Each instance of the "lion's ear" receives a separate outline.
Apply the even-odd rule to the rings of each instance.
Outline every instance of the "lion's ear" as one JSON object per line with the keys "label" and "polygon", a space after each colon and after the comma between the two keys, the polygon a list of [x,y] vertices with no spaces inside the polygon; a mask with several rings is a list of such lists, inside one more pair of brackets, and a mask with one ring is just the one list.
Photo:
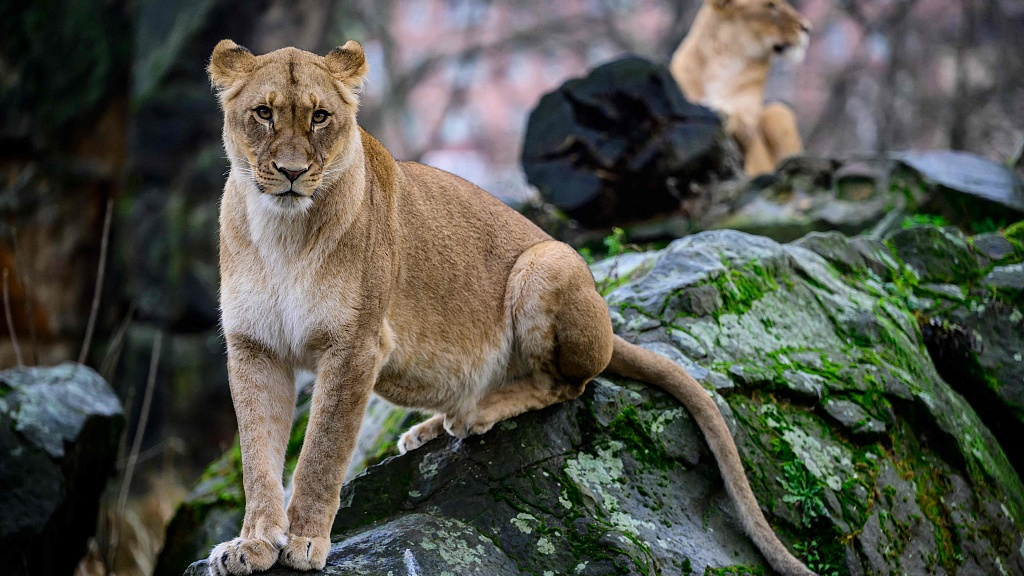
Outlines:
{"label": "lion's ear", "polygon": [[227,88],[235,81],[246,76],[254,70],[256,62],[256,58],[250,51],[230,40],[225,39],[220,41],[215,47],[207,70],[213,86],[219,89]]}
{"label": "lion's ear", "polygon": [[333,76],[351,88],[356,89],[361,88],[365,76],[369,70],[363,49],[358,42],[351,40],[342,46],[334,49],[324,57],[327,66]]}

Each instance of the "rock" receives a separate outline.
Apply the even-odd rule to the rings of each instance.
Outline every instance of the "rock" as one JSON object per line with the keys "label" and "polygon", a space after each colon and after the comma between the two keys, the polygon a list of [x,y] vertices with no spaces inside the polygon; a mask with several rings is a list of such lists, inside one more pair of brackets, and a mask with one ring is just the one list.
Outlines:
{"label": "rock", "polygon": [[[813,550],[819,573],[999,573],[999,562],[1010,573],[1024,569],[1020,546],[1020,480],[1004,452],[969,404],[939,376],[926,349],[912,306],[917,301],[916,279],[886,246],[835,235],[808,238],[787,246],[727,230],[690,236],[670,244],[647,274],[609,294],[608,301],[629,327],[634,315],[655,319],[663,328],[627,334],[640,341],[674,342],[670,335],[680,331],[702,344],[708,355],[698,360],[703,366],[733,375],[737,388],[723,393],[738,426],[736,438],[755,491],[776,515],[776,528],[796,541],[797,550]],[[967,283],[979,277],[984,265],[954,234],[935,229],[900,238],[905,253],[917,257],[939,238],[964,250],[955,276]],[[723,297],[723,306],[703,314],[671,306],[675,293],[713,286]],[[984,524],[1015,535],[1004,541],[976,536],[980,509]],[[865,269],[850,252],[872,255],[872,265]],[[943,275],[937,265],[919,267],[933,275]],[[1007,486],[1012,496],[991,485]],[[911,250],[911,238],[923,244]],[[1010,517],[998,512],[1004,504]]]}
{"label": "rock", "polygon": [[[723,489],[715,480],[715,465],[691,417],[672,400],[641,385],[600,379],[592,385],[582,401],[563,404],[501,423],[491,433],[461,441],[450,438],[436,440],[425,448],[370,468],[343,488],[342,506],[333,529],[337,537],[324,574],[381,575],[391,568],[404,575],[411,561],[424,574],[486,575],[531,573],[594,574],[678,571],[689,564],[698,574],[707,566],[759,565],[760,559],[733,516]],[[203,574],[204,562],[199,562],[187,574]]]}
{"label": "rock", "polygon": [[999,266],[992,269],[982,280],[983,284],[991,288],[998,290],[1005,291],[1015,296],[1024,293],[1024,264],[1012,264],[1014,265]]}
{"label": "rock", "polygon": [[87,539],[95,533],[99,500],[107,480],[113,472],[123,420],[120,402],[110,387],[96,372],[85,366],[70,363],[48,368],[17,368],[0,372],[0,529],[0,563],[5,574],[70,574],[85,552]]}
{"label": "rock", "polygon": [[991,233],[978,235],[972,239],[972,244],[976,250],[992,261],[996,262],[1005,259],[1014,255],[1017,250],[1013,243],[1007,238],[1000,234]]}
{"label": "rock", "polygon": [[[1024,298],[1024,252],[1015,249],[1013,253],[987,251],[988,257],[1000,263],[994,266],[980,262],[976,271],[966,270],[959,284],[934,285],[920,284],[916,290],[922,297],[916,300],[924,341],[938,370],[968,401],[1000,441],[1010,461],[1019,473],[1024,472],[1024,450],[1019,441],[1024,433]],[[972,244],[977,250],[981,246],[1000,246],[1005,244],[987,235],[974,238]],[[1004,234],[998,236],[1016,249],[1016,241]]]}
{"label": "rock", "polygon": [[888,242],[898,257],[912,269],[922,281],[937,282],[952,282],[957,283],[974,279],[980,274],[981,264],[980,256],[962,234],[954,229],[929,226],[916,226],[898,231],[889,238]]}
{"label": "rock", "polygon": [[[716,184],[711,190],[711,206],[698,225],[690,224],[690,229],[734,229],[767,236],[780,241],[792,241],[812,232],[833,230],[852,235],[871,230],[874,237],[883,237],[897,230],[908,215],[916,214],[930,215],[966,230],[972,229],[972,224],[991,222],[993,226],[1024,214],[1024,196],[1020,179],[1004,166],[969,154],[947,151],[903,152],[866,159],[827,159],[795,157],[784,162],[775,174],[745,182]],[[985,242],[998,243],[990,248],[1005,253],[1006,243],[996,237],[980,238],[979,250],[986,249]]]}
{"label": "rock", "polygon": [[968,195],[973,202],[980,200],[990,202],[1015,211],[1020,215],[1024,215],[1024,185],[1010,167],[967,153],[948,150],[910,151],[892,154],[891,157],[907,168],[914,171],[928,183],[961,194]]}
{"label": "rock", "polygon": [[838,232],[833,231],[829,232],[813,232],[794,242],[793,245],[811,250],[824,258],[841,273],[861,273],[867,269],[867,263],[864,257],[855,245],[844,235]]}
{"label": "rock", "polygon": [[718,116],[712,110],[687,102],[666,68],[632,56],[600,66],[583,79],[572,79],[544,97],[529,116],[521,159],[528,181],[538,188],[542,197],[589,229],[679,211],[684,202],[695,197],[692,185],[735,175],[739,158],[724,132]]}
{"label": "rock", "polygon": [[[702,221],[704,228],[738,230],[770,237],[780,241],[792,241],[812,232],[836,230],[846,234],[856,234],[873,227],[906,203],[906,197],[882,185],[888,169],[885,159],[845,163],[837,160],[795,156],[783,163],[774,175],[750,181],[742,192],[730,194],[736,198],[729,209],[718,213],[715,218]],[[717,189],[712,194],[715,199],[720,195]]]}
{"label": "rock", "polygon": [[[914,311],[923,301],[939,302],[939,295],[919,293],[915,277],[884,243],[828,235],[789,245],[728,230],[688,236],[641,260],[654,259],[607,295],[616,327],[624,336],[693,370],[719,405],[735,437],[753,489],[782,540],[820,574],[916,573],[990,574],[1023,573],[1024,487],[1002,448],[970,404],[937,373]],[[326,574],[432,573],[437,574],[620,574],[754,572],[767,568],[738,525],[707,446],[686,410],[658,390],[626,380],[599,377],[579,400],[519,416],[476,438],[440,438],[418,450],[371,467],[344,486]],[[840,269],[830,263],[853,254],[863,258]],[[959,276],[969,285],[983,274],[965,269]],[[926,241],[947,236],[939,232],[904,237]],[[188,574],[201,574],[205,564],[199,561]]]}

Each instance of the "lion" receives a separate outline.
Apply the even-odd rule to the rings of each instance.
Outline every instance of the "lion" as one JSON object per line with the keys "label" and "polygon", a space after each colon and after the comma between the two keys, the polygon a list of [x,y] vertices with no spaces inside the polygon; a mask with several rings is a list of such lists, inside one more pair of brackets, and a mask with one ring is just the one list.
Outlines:
{"label": "lion", "polygon": [[726,115],[726,131],[737,143],[744,154],[744,171],[751,176],[773,171],[782,158],[803,152],[803,147],[793,110],[781,103],[764,103],[764,93],[773,55],[784,55],[798,64],[803,59],[809,39],[811,24],[784,0],[705,0],[699,11],[689,32],[671,57],[670,72],[687,98],[715,109]]}
{"label": "lion", "polygon": [[[773,567],[785,575],[811,573],[778,541],[752,494],[730,432],[710,395],[677,364],[615,336],[606,305],[584,260],[569,246],[555,240],[483,190],[451,174],[416,163],[396,161],[381,144],[356,124],[359,90],[368,69],[363,49],[353,40],[321,57],[292,47],[257,56],[227,39],[214,48],[208,70],[224,115],[223,142],[231,165],[223,193],[220,215],[221,322],[226,341],[230,388],[238,422],[246,506],[240,537],[213,547],[208,561],[211,575],[248,574],[279,564],[301,570],[324,568],[343,479],[371,391],[395,404],[435,414],[402,435],[398,445],[404,454],[445,433],[461,438],[486,432],[498,421],[580,396],[590,379],[606,370],[660,386],[680,400],[693,414],[714,453],[747,532]],[[293,477],[293,491],[287,507],[281,478],[295,400],[294,369],[314,369],[316,377],[307,431]]]}

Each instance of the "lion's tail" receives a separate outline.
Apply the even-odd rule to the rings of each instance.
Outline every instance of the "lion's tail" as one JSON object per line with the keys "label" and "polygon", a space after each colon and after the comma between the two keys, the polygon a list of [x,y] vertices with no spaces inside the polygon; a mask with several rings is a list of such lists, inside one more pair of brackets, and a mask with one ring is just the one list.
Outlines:
{"label": "lion's tail", "polygon": [[614,340],[614,351],[608,370],[617,374],[649,383],[663,389],[678,399],[692,415],[701,429],[717,461],[728,492],[737,506],[746,532],[774,569],[781,574],[788,576],[814,575],[811,571],[788,551],[767,522],[751,490],[731,434],[717,406],[705,390],[688,373],[673,362],[659,355],[628,342],[617,336]]}

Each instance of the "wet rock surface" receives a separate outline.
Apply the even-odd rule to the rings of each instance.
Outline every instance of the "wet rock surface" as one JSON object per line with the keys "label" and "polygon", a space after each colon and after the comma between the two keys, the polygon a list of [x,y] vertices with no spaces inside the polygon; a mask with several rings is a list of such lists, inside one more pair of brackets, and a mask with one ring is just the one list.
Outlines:
{"label": "wet rock surface", "polygon": [[[982,405],[954,389],[936,366],[930,311],[942,301],[968,313],[1002,315],[1005,340],[982,333],[985,347],[959,349],[978,357],[978,371],[1008,392],[1015,376],[1011,345],[1020,322],[1018,302],[993,292],[980,302],[976,291],[992,262],[972,246],[972,239],[935,229],[897,235],[885,241],[823,233],[789,245],[733,231],[706,232],[676,241],[663,251],[625,259],[607,297],[617,332],[687,367],[717,401],[734,435],[755,493],[784,543],[821,574],[995,574],[1024,572],[1024,485],[990,427]],[[739,527],[703,438],[685,409],[660,392],[634,382],[602,377],[595,380],[581,399],[509,420],[485,435],[460,441],[447,437],[368,469],[344,487],[327,574],[404,574],[422,567],[423,574],[657,574],[766,571],[763,560]],[[927,266],[902,262],[898,245],[909,240],[938,242],[943,250],[962,250],[974,267],[952,277],[924,277]],[[599,282],[610,278],[615,265],[599,266]],[[1024,256],[1016,253],[999,261],[1003,267]],[[187,573],[202,574],[202,561]]]}
{"label": "wet rock surface", "polygon": [[70,574],[85,550],[87,539],[95,532],[99,499],[107,479],[113,472],[123,420],[120,402],[108,384],[91,368],[71,363],[49,368],[17,368],[0,372],[0,535],[0,563],[4,574]]}

